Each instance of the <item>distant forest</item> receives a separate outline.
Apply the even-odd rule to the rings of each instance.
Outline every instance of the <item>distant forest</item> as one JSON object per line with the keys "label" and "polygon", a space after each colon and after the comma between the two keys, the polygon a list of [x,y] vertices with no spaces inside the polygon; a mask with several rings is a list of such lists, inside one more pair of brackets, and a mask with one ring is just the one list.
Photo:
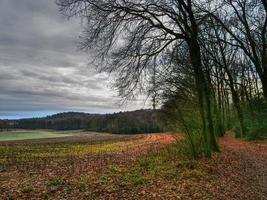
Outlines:
{"label": "distant forest", "polygon": [[61,113],[49,116],[42,118],[36,118],[13,120],[4,120],[0,121],[0,130],[9,128],[24,129],[42,129],[65,130],[69,130],[84,129],[90,131],[102,132],[106,132],[118,134],[128,134],[143,133],[162,132],[162,127],[158,124],[160,124],[158,119],[159,114],[159,110],[138,110],[136,111],[122,112],[110,114],[92,114],[77,112],[69,112]]}

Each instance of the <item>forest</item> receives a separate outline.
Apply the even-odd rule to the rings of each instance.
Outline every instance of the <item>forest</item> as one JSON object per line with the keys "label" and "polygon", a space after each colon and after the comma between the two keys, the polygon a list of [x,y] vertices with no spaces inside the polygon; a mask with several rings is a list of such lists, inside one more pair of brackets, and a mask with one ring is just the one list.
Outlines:
{"label": "forest", "polygon": [[34,130],[39,129],[66,130],[76,130],[81,129],[89,131],[104,132],[119,134],[151,133],[160,132],[164,131],[160,124],[159,115],[159,110],[138,110],[136,111],[132,111],[115,113],[111,114],[89,114],[85,113],[73,112],[60,113],[42,118],[36,118],[13,120],[4,120],[0,121],[0,131],[6,129],[30,129]]}

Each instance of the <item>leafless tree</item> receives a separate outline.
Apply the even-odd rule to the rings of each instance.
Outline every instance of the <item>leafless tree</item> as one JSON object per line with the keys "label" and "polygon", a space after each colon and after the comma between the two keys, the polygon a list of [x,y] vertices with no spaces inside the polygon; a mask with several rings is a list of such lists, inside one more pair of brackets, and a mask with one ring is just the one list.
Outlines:
{"label": "leafless tree", "polygon": [[201,52],[199,41],[199,33],[203,21],[207,16],[198,8],[203,6],[204,1],[180,0],[57,0],[61,12],[69,17],[76,15],[82,16],[87,19],[87,28],[84,32],[84,38],[81,46],[85,49],[92,49],[96,52],[99,63],[99,71],[116,72],[117,76],[116,83],[120,96],[124,97],[128,97],[132,95],[134,90],[138,88],[142,88],[142,82],[146,77],[149,68],[153,67],[154,63],[164,57],[167,52],[177,49],[180,45],[185,43],[187,47],[191,65],[193,69],[199,105],[199,109],[202,117],[203,129],[203,134],[206,145],[206,152],[209,157],[211,150],[218,150],[217,143],[215,137],[212,116],[210,93],[202,63]]}
{"label": "leafless tree", "polygon": [[260,78],[265,99],[267,100],[267,0],[226,0],[220,1],[214,0],[213,3],[214,4],[213,9],[206,10],[206,13],[209,13],[211,17],[215,19],[219,25],[223,27],[227,31],[231,37],[225,41],[233,46],[240,48],[252,62]]}

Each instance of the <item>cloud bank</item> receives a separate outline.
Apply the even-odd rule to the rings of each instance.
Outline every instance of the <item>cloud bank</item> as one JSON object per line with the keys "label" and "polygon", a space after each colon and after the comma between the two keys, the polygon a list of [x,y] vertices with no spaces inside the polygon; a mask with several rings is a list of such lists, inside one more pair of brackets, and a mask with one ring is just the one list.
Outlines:
{"label": "cloud bank", "polygon": [[[16,118],[30,116],[40,116],[57,112],[66,111],[77,111],[103,113],[126,110],[126,107],[121,107],[117,104],[119,100],[116,96],[116,93],[111,89],[108,76],[104,74],[97,74],[92,67],[88,66],[89,57],[91,56],[77,50],[78,37],[82,30],[82,26],[79,19],[73,19],[69,20],[65,19],[59,14],[58,9],[53,0],[1,0],[0,3],[0,100],[0,118]],[[128,105],[127,110],[131,110],[144,107],[143,101],[137,101]]]}

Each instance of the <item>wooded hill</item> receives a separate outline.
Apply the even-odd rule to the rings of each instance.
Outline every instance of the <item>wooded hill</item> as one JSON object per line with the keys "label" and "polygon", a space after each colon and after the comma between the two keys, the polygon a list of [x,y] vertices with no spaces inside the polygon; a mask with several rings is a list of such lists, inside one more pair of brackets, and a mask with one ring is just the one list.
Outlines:
{"label": "wooded hill", "polygon": [[110,114],[91,114],[79,112],[70,112],[60,113],[42,118],[38,118],[22,119],[9,121],[10,128],[33,129],[43,129],[66,130],[85,129],[90,131],[105,132],[120,134],[148,133],[153,132],[161,132],[162,128],[159,126],[158,119],[159,111],[154,111],[149,109],[147,110],[139,110],[126,112],[122,112]]}

